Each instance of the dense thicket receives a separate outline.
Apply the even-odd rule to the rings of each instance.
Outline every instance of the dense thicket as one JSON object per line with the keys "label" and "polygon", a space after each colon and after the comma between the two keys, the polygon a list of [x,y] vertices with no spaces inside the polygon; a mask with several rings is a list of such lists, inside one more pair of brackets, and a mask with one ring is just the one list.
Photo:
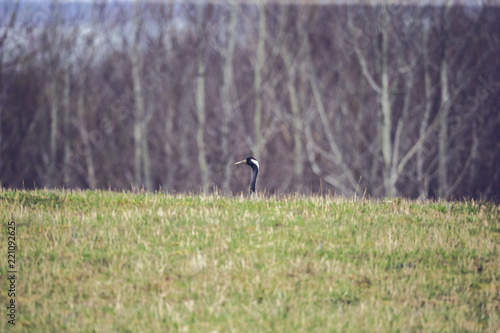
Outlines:
{"label": "dense thicket", "polygon": [[247,191],[250,170],[231,166],[236,161],[253,154],[262,163],[257,187],[280,193],[298,191],[306,193],[328,190],[348,195],[427,197],[478,197],[497,200],[500,179],[500,7],[430,6],[306,6],[215,4],[86,4],[46,5],[42,3],[2,4],[0,46],[0,182],[5,187],[63,187],[128,189],[132,186],[171,191],[211,191],[215,186],[227,192]]}

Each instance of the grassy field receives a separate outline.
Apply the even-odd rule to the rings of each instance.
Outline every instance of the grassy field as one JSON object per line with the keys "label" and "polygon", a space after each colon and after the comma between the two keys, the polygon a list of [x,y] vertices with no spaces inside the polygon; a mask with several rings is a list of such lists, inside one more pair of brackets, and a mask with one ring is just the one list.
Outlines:
{"label": "grassy field", "polygon": [[[0,190],[0,208],[2,225],[0,303],[3,309],[0,321],[2,331],[35,332],[272,332],[439,331],[476,331],[499,332],[500,325],[500,208],[490,203],[429,202],[421,203],[399,199],[387,200],[355,200],[336,197],[273,197],[252,201],[240,197],[230,198],[192,195],[138,194],[102,191],[16,191]],[[12,215],[16,223],[18,279],[16,285],[17,318],[15,328],[7,323],[7,230]]]}

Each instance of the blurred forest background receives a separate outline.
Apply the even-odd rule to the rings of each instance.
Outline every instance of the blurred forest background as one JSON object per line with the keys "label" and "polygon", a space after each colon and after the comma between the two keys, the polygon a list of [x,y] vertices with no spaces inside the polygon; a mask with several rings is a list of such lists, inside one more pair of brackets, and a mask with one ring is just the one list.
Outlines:
{"label": "blurred forest background", "polygon": [[2,1],[0,5],[0,179],[2,187],[23,188],[44,187],[129,189],[133,187],[174,192],[222,190],[226,193],[247,192],[251,169],[234,167],[233,163],[253,154],[261,163],[257,189],[280,193],[300,192],[305,194],[329,191],[345,195],[462,198],[500,199],[500,7],[476,1],[471,4],[445,1],[440,5],[357,5],[227,1],[207,2],[56,2]]}

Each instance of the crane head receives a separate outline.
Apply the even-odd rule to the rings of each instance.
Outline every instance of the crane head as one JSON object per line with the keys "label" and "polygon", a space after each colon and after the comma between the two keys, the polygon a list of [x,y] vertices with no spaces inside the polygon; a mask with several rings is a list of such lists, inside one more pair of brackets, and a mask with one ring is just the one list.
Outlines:
{"label": "crane head", "polygon": [[245,159],[235,163],[234,165],[245,164],[246,164],[250,166],[257,166],[255,167],[259,168],[259,163],[255,158],[251,156],[252,157],[248,157]]}

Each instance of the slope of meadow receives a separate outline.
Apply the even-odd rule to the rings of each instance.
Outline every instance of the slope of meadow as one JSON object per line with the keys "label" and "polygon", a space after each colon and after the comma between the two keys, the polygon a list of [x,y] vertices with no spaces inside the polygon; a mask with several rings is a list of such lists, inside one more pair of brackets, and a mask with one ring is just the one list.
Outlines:
{"label": "slope of meadow", "polygon": [[[2,281],[6,281],[7,269],[6,224],[13,218],[16,224],[16,266],[19,275],[16,284],[17,319],[15,328],[7,323],[8,317],[2,314],[0,324],[3,330],[49,332],[149,332],[172,331],[194,332],[349,331],[499,331],[500,325],[500,208],[491,203],[433,202],[421,203],[399,199],[387,200],[354,200],[335,197],[273,197],[252,201],[240,197],[226,198],[217,196],[142,194],[99,191],[20,191],[0,190],[0,204],[2,231],[0,272]],[[0,303],[4,310],[8,302],[7,283],[1,282]]]}

